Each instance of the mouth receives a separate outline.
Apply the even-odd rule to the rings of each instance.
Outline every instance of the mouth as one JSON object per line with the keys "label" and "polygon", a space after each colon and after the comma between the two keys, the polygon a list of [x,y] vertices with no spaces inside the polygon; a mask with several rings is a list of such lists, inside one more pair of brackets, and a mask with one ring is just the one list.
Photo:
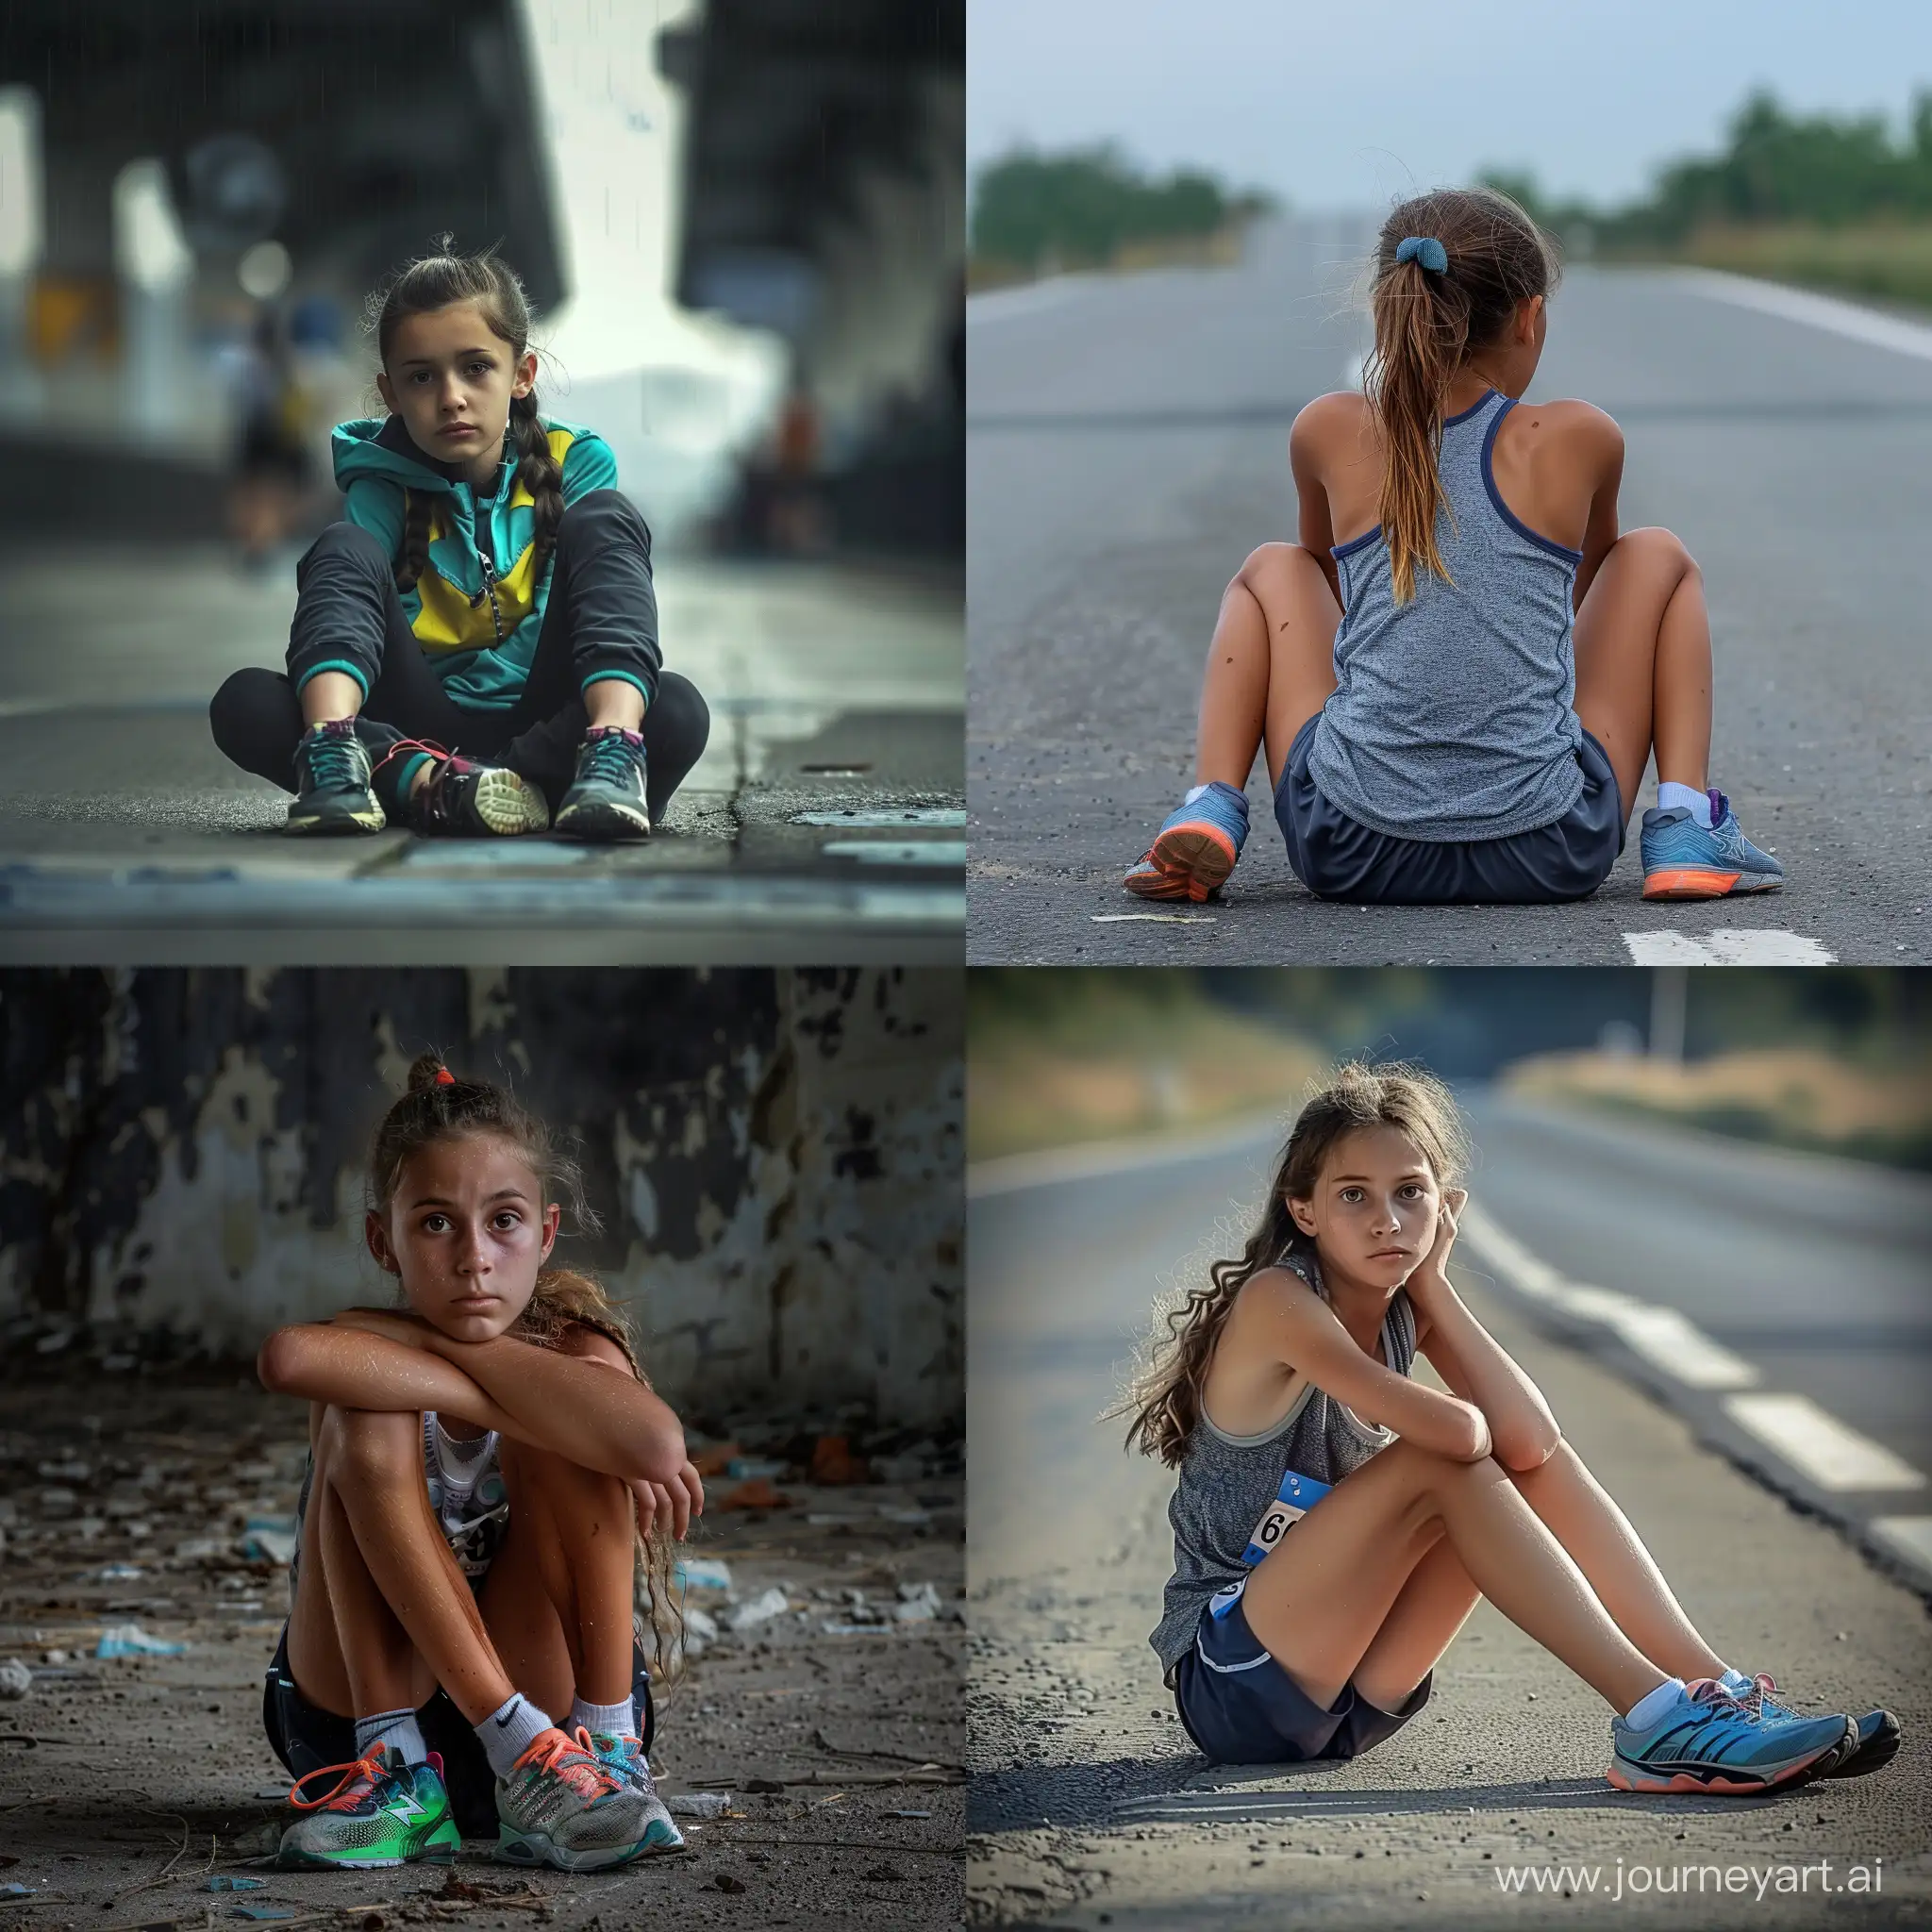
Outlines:
{"label": "mouth", "polygon": [[458,439],[475,437],[480,433],[475,427],[469,425],[458,425],[442,429],[441,433],[445,439]]}
{"label": "mouth", "polygon": [[452,1310],[459,1312],[478,1312],[497,1305],[500,1299],[492,1294],[475,1294],[454,1299],[449,1305]]}
{"label": "mouth", "polygon": [[1372,1252],[1371,1259],[1386,1259],[1407,1258],[1411,1251],[1404,1248],[1388,1248]]}

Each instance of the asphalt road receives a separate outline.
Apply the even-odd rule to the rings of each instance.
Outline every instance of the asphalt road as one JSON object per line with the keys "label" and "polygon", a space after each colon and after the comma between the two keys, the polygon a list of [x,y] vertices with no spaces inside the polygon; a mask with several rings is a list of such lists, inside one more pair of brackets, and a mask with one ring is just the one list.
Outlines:
{"label": "asphalt road", "polygon": [[[1713,1645],[1815,1706],[1883,1700],[1906,1724],[1907,1746],[1886,1774],[1763,1801],[1633,1798],[1604,1784],[1607,1717],[1594,1694],[1483,1603],[1439,1668],[1427,1718],[1355,1764],[1270,1774],[1205,1766],[1174,1722],[1147,1639],[1171,1560],[1165,1471],[1122,1453],[1120,1425],[1101,1423],[1155,1297],[1241,1237],[1273,1145],[1259,1131],[1058,1180],[976,1191],[970,1209],[969,1547],[973,1767],[969,1896],[979,1920],[1079,1925],[1414,1924],[1424,1898],[1431,1924],[1541,1923],[1549,1908],[1500,1894],[1497,1868],[1613,1865],[1885,1859],[1883,1896],[1862,1907],[1869,1923],[1915,1923],[1932,1897],[1932,1817],[1924,1800],[1932,1666],[1924,1595],[1856,1553],[1862,1496],[1841,1496],[1838,1524],[1800,1510],[1700,1441],[1699,1397],[1659,1403],[1634,1385],[1618,1352],[1565,1345],[1459,1248],[1457,1287],[1548,1395],[1568,1438],[1624,1507]],[[1574,1278],[1679,1310],[1751,1362],[1764,1388],[1804,1392],[1901,1456],[1927,1459],[1924,1392],[1932,1340],[1922,1239],[1927,1189],[1889,1175],[1572,1116],[1470,1094],[1480,1157],[1472,1197],[1526,1250]],[[1823,1903],[1764,1898],[1576,1899],[1563,1909],[1622,1920],[1633,1910],[1674,1924],[1819,1924]]]}
{"label": "asphalt road", "polygon": [[9,962],[446,963],[454,933],[464,956],[513,963],[741,963],[958,961],[963,918],[962,652],[958,577],[935,572],[660,558],[658,585],[667,663],[693,678],[712,708],[711,743],[651,841],[591,850],[560,840],[425,841],[393,830],[365,841],[293,841],[279,835],[288,795],[226,765],[207,728],[207,700],[232,668],[280,663],[294,599],[292,558],[258,580],[242,577],[220,549],[73,543],[8,553],[0,641],[0,958]]}
{"label": "asphalt road", "polygon": [[[1787,863],[1786,891],[1753,902],[1644,907],[1635,837],[1592,900],[1566,908],[1356,908],[1314,901],[1289,871],[1259,762],[1249,791],[1255,831],[1224,903],[1156,919],[1118,885],[1190,778],[1201,659],[1224,584],[1252,547],[1295,534],[1286,429],[1302,403],[1343,385],[1368,339],[1349,287],[1369,235],[1352,223],[1303,221],[1258,230],[1241,267],[1061,280],[969,301],[969,959],[994,962],[1649,963],[1674,931],[1718,958],[1890,963],[1932,958],[1932,837],[1926,775],[1932,720],[1923,614],[1932,597],[1932,554],[1921,539],[1932,359],[1719,298],[1716,283],[1672,272],[1573,268],[1552,306],[1549,342],[1530,398],[1582,395],[1616,414],[1627,433],[1622,523],[1673,527],[1703,565],[1711,607],[1717,688],[1712,778],[1733,795],[1747,830]],[[1779,930],[1791,940],[1740,942],[1739,930]]]}

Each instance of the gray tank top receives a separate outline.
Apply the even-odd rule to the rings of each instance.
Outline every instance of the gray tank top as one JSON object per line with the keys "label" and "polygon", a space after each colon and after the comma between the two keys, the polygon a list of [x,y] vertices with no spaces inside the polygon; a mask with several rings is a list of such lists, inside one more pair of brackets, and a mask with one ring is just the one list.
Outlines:
{"label": "gray tank top", "polygon": [[[1241,1553],[1289,1470],[1332,1486],[1394,1440],[1394,1433],[1358,1420],[1346,1407],[1306,1382],[1285,1416],[1270,1429],[1253,1437],[1229,1436],[1202,1414],[1188,1442],[1168,1513],[1174,1539],[1174,1571],[1164,1591],[1162,1618],[1150,1638],[1167,1678],[1193,1642],[1202,1608],[1217,1591],[1251,1574]],[[1381,1331],[1386,1365],[1399,1374],[1409,1374],[1417,1342],[1414,1317],[1406,1291],[1398,1290],[1389,1307]],[[1297,1272],[1325,1301],[1328,1297],[1313,1256],[1293,1254],[1279,1263]]]}
{"label": "gray tank top", "polygon": [[1515,402],[1492,390],[1470,410],[1444,420],[1439,473],[1454,519],[1439,509],[1438,542],[1454,585],[1418,566],[1414,601],[1395,606],[1390,553],[1379,527],[1334,550],[1345,610],[1333,645],[1337,684],[1315,725],[1308,755],[1308,774],[1323,795],[1348,816],[1383,834],[1428,841],[1500,839],[1553,824],[1574,805],[1582,791],[1581,726],[1574,713],[1572,593],[1581,555],[1533,532],[1507,509],[1495,485],[1490,460],[1497,430]]}

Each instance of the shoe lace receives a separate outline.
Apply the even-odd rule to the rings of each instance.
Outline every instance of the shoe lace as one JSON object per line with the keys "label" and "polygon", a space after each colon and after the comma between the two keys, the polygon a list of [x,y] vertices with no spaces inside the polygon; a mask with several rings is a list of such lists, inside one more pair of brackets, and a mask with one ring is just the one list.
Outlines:
{"label": "shoe lace", "polygon": [[[325,1808],[352,1811],[387,1775],[387,1748],[378,1740],[361,1758],[343,1764],[321,1767],[298,1778],[289,1793],[289,1803],[299,1811]],[[303,1787],[312,1779],[324,1777],[332,1773],[341,1774],[337,1784],[319,1797],[302,1796]]]}
{"label": "shoe lace", "polygon": [[326,729],[308,734],[305,743],[308,760],[312,777],[319,789],[340,789],[357,787],[362,782],[360,767],[362,748],[352,727],[346,730]]}
{"label": "shoe lace", "polygon": [[622,785],[628,779],[635,766],[639,748],[636,741],[622,728],[607,728],[591,733],[586,740],[586,758],[579,773],[579,778]]}
{"label": "shoe lace", "polygon": [[611,1748],[607,1752],[599,1749],[594,1738],[584,1725],[578,1725],[574,1734],[579,1747],[593,1756],[603,1765],[641,1783],[644,1790],[655,1796],[655,1784],[640,1740],[612,1736],[608,1740]]}
{"label": "shoe lace", "polygon": [[1737,1693],[1740,1703],[1754,1720],[1761,1719],[1766,1713],[1796,1716],[1800,1714],[1776,1697],[1777,1685],[1770,1674],[1758,1673],[1754,1675],[1750,1687]]}
{"label": "shoe lace", "polygon": [[1694,1704],[1710,1707],[1708,1714],[1715,1716],[1741,1716],[1750,1721],[1756,1713],[1747,1709],[1744,1701],[1745,1693],[1732,1691],[1717,1678],[1693,1679],[1686,1684],[1686,1693]]}
{"label": "shoe lace", "polygon": [[[586,1749],[560,1729],[555,1727],[541,1736],[519,1761],[519,1769],[527,1766],[536,1774],[548,1774],[572,1787],[582,1798],[594,1799],[620,1790],[622,1781],[602,1763],[593,1749]],[[580,1725],[578,1735],[585,1736]]]}

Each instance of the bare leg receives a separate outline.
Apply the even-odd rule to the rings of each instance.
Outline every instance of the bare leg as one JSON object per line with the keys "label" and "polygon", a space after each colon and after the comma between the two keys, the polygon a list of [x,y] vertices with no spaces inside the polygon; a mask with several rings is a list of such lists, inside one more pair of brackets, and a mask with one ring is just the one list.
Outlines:
{"label": "bare leg", "polygon": [[607,676],[595,679],[582,690],[582,699],[591,728],[617,726],[635,732],[641,729],[644,711],[643,693],[628,679],[618,676]]}
{"label": "bare leg", "polygon": [[1457,1463],[1399,1441],[1349,1476],[1294,1528],[1282,1549],[1256,1567],[1242,1605],[1253,1632],[1315,1702],[1329,1707],[1355,1672],[1419,1564],[1445,1536],[1469,1576],[1503,1613],[1589,1683],[1620,1715],[1667,1678],[1619,1629],[1576,1565],[1492,1457]]}
{"label": "bare leg", "polygon": [[1265,734],[1272,782],[1277,783],[1294,735],[1334,690],[1333,640],[1342,615],[1325,576],[1311,554],[1295,544],[1271,543],[1254,550],[1226,589],[1207,659],[1197,731],[1196,783],[1218,781],[1243,790]]}
{"label": "bare leg", "polygon": [[1607,554],[1574,619],[1575,709],[1581,722],[1602,744],[1613,766],[1625,813],[1632,808],[1654,741],[1659,779],[1703,790],[1707,783],[1712,677],[1708,622],[1700,570],[1680,541],[1667,529],[1641,528],[1623,535]]}
{"label": "bare leg", "polygon": [[625,1483],[525,1444],[503,1441],[502,1463],[510,1503],[508,1532],[482,1589],[480,1605],[491,1636],[518,1690],[561,1722],[577,1693],[592,1704],[617,1704],[630,1696],[633,1665],[634,1499]]}
{"label": "bare leg", "polygon": [[311,677],[301,687],[299,697],[305,727],[358,715],[363,701],[361,688],[355,678],[343,672],[323,671]]}
{"label": "bare leg", "polygon": [[422,1473],[420,1415],[344,1409],[326,1408],[315,1440],[316,1463],[304,1535],[298,1595],[289,1624],[291,1671],[306,1701],[339,1715],[366,1715],[424,1704],[440,1683],[473,1724],[508,1701],[514,1689],[491,1645],[481,1614],[429,1507]]}

